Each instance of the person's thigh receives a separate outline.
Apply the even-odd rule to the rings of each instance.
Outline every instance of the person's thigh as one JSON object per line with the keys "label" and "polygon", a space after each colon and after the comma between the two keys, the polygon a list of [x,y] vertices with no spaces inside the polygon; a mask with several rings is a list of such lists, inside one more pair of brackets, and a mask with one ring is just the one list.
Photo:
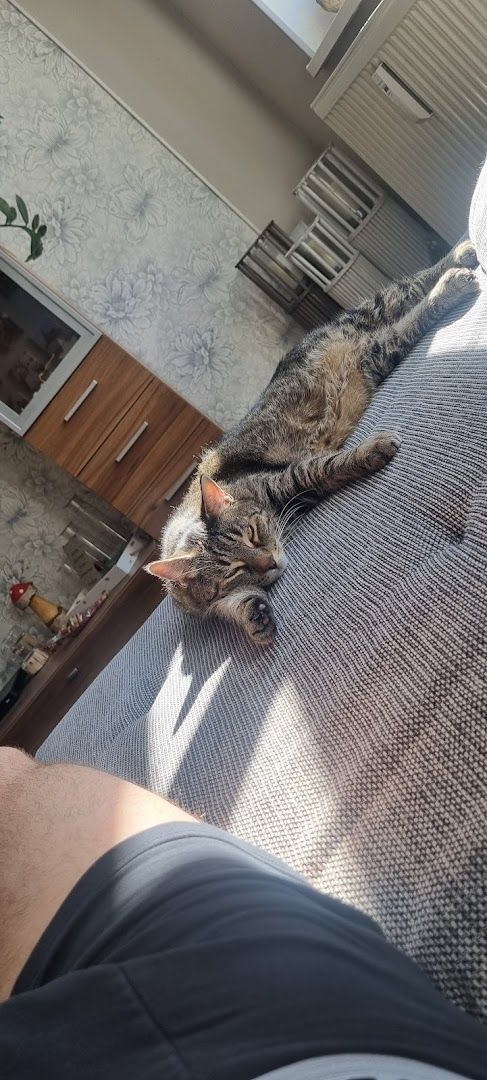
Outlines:
{"label": "person's thigh", "polygon": [[0,1001],[8,998],[17,977],[33,948],[58,908],[80,878],[96,860],[120,842],[154,825],[194,819],[172,803],[135,785],[94,769],[68,764],[45,765],[37,763],[22,751],[0,747]]}

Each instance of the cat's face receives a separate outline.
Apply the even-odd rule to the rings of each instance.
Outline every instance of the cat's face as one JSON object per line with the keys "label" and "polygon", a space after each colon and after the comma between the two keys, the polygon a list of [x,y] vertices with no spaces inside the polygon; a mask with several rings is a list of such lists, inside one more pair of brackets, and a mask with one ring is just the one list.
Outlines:
{"label": "cat's face", "polygon": [[283,573],[287,560],[276,532],[276,519],[272,514],[249,501],[234,501],[213,481],[202,478],[202,511],[200,519],[188,523],[188,528],[171,558],[150,564],[146,569],[164,579],[169,593],[183,608],[196,614],[206,614],[233,591],[254,586],[267,588]]}

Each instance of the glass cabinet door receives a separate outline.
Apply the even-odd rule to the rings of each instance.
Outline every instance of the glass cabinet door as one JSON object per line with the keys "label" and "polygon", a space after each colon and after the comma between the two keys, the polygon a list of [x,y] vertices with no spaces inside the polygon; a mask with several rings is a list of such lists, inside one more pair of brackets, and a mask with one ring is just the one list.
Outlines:
{"label": "glass cabinet door", "polygon": [[3,402],[19,416],[79,338],[75,330],[63,323],[60,318],[27,293],[14,281],[0,270],[0,396]]}
{"label": "glass cabinet door", "polygon": [[66,306],[37,280],[2,252],[0,258],[0,418],[22,435],[45,407],[99,337],[99,333]]}

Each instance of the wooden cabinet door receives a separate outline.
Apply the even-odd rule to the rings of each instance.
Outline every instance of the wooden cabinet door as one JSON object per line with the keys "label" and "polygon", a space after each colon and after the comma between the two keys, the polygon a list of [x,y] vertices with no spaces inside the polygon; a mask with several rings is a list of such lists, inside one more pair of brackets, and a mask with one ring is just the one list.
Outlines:
{"label": "wooden cabinet door", "polygon": [[168,505],[165,501],[180,487],[191,468],[195,466],[202,448],[212,442],[221,434],[220,429],[172,390],[154,377],[150,383],[79,473],[80,480],[95,491],[151,535],[158,536]]}
{"label": "wooden cabinet door", "polygon": [[112,430],[122,419],[152,379],[150,373],[132,357],[108,338],[102,337],[27,433],[26,438],[29,443],[46,454],[73,475],[79,476],[89,460],[98,450]]}

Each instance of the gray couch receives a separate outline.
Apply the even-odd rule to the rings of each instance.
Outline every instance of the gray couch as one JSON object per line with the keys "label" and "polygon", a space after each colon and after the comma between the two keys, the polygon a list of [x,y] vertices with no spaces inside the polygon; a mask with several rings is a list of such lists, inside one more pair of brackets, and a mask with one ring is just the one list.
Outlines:
{"label": "gray couch", "polygon": [[[460,308],[421,343],[381,389],[360,426],[361,438],[380,428],[398,429],[403,441],[396,459],[384,472],[331,498],[303,522],[289,545],[290,568],[272,592],[280,629],[277,643],[267,652],[257,650],[229,625],[197,623],[165,601],[68,714],[38,753],[42,761],[68,760],[95,765],[151,787],[223,827],[283,857],[319,887],[366,910],[379,920],[387,934],[425,967],[447,995],[473,1013],[487,1014],[485,846],[486,803],[487,635],[487,279],[481,270],[482,293],[472,306]],[[487,269],[487,172],[485,168],[472,205],[471,233]]]}

